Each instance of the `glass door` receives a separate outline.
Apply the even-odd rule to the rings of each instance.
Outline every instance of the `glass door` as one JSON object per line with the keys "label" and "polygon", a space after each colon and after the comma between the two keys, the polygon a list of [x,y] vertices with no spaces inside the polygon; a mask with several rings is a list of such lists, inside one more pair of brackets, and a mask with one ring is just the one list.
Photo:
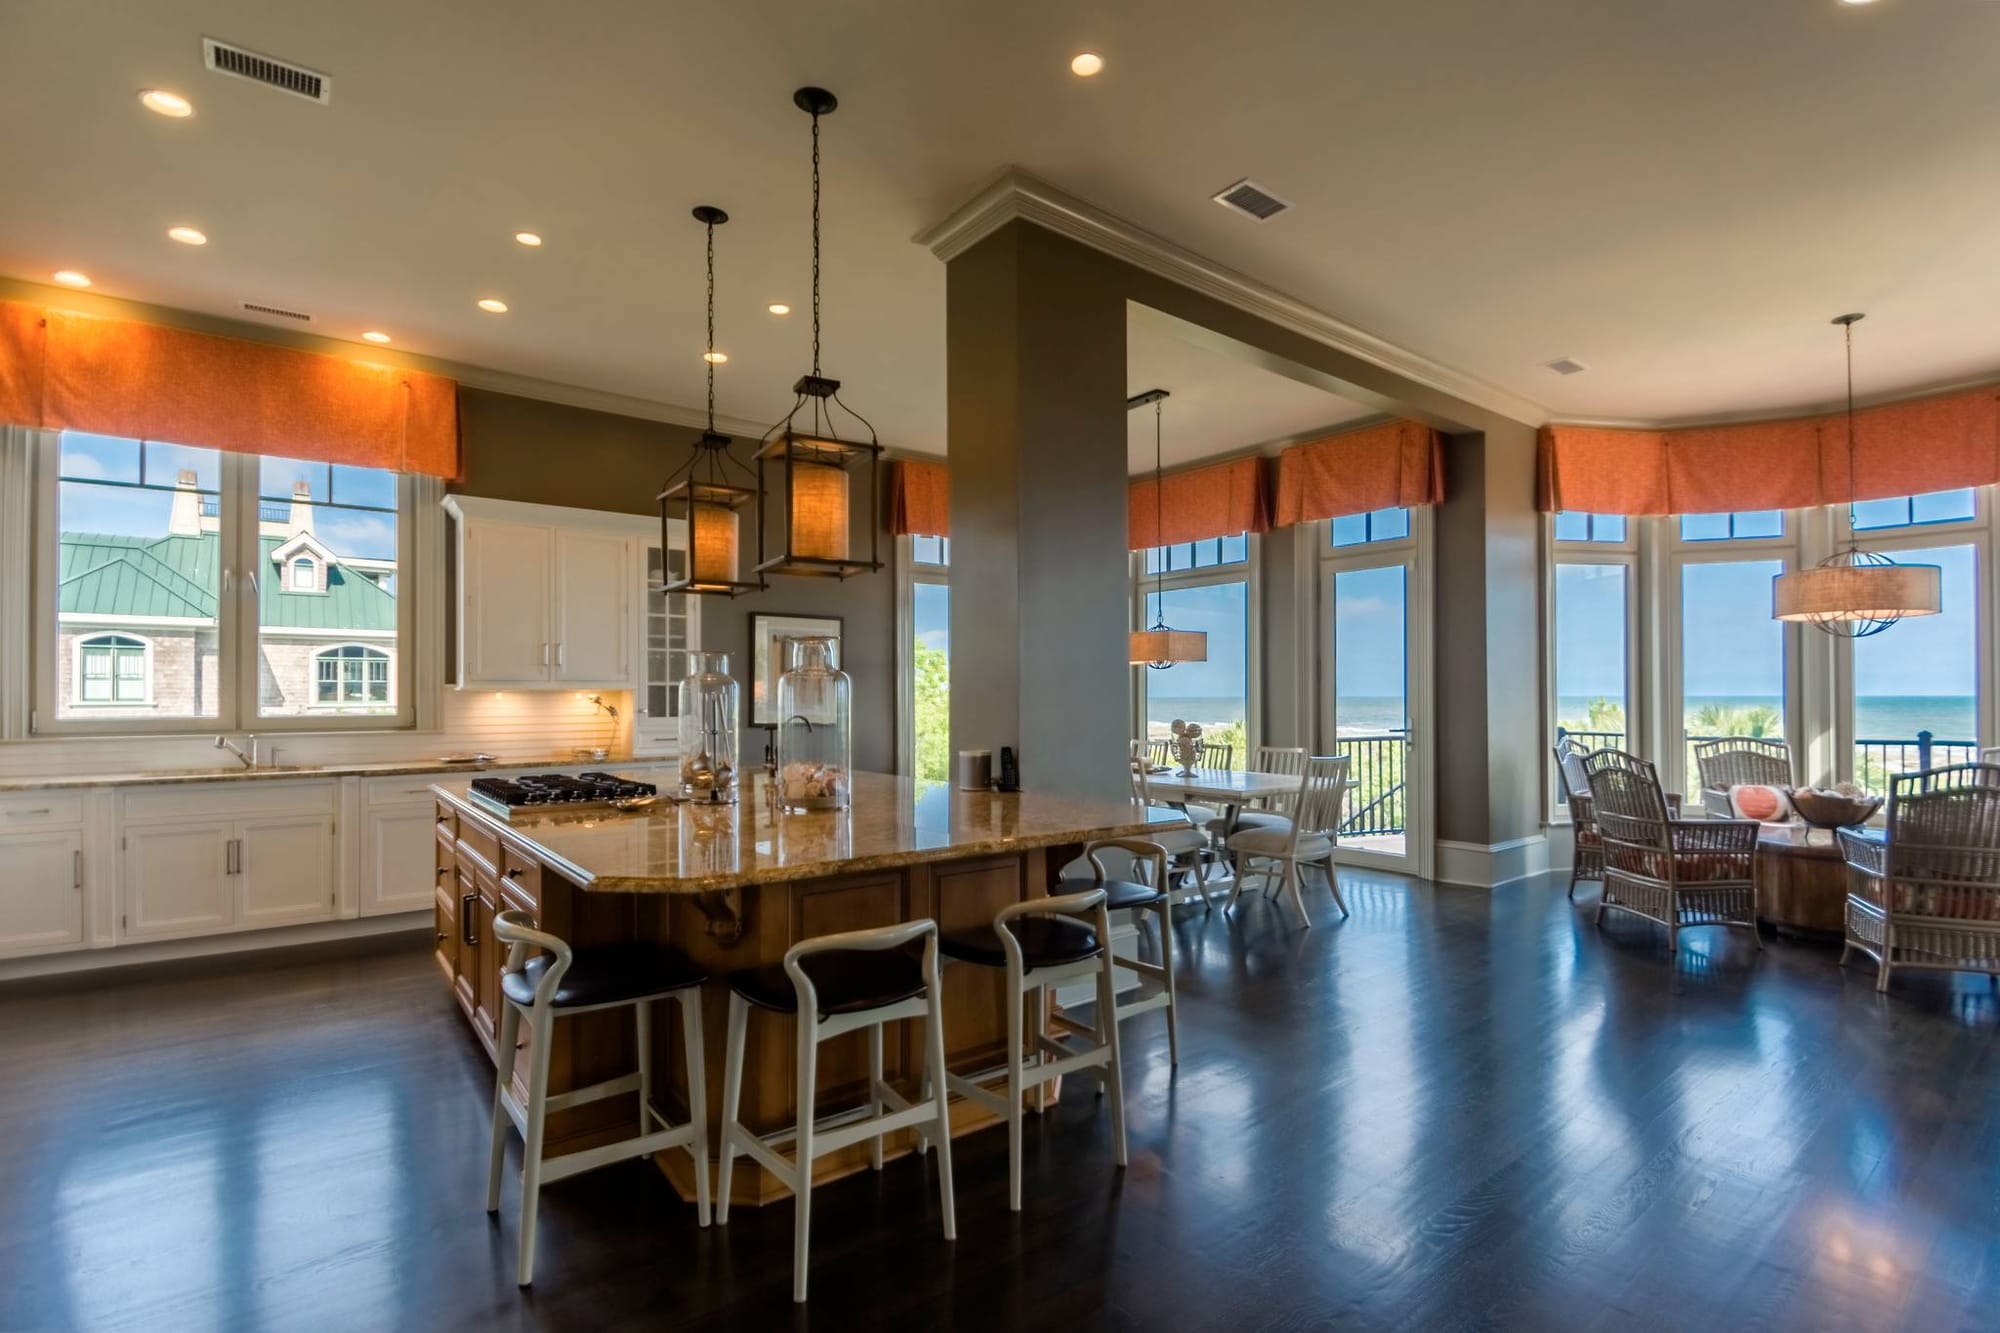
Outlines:
{"label": "glass door", "polygon": [[1322,752],[1348,756],[1350,783],[1337,843],[1341,859],[1423,874],[1429,869],[1424,773],[1418,744],[1427,711],[1424,685],[1418,674],[1429,624],[1411,511],[1398,509],[1331,521],[1322,574]]}

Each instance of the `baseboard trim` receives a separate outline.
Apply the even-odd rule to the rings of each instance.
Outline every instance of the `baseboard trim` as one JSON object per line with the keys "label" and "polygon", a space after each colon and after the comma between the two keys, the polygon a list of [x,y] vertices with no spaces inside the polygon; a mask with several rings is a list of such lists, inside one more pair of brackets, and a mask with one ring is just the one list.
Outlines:
{"label": "baseboard trim", "polygon": [[1549,840],[1544,833],[1536,834],[1492,844],[1480,844],[1442,839],[1437,840],[1435,878],[1439,883],[1492,889],[1514,884],[1546,873],[1549,868]]}
{"label": "baseboard trim", "polygon": [[362,939],[394,934],[432,931],[434,916],[428,908],[414,911],[272,929],[26,957],[0,962],[0,984],[23,979],[114,970],[137,966]]}

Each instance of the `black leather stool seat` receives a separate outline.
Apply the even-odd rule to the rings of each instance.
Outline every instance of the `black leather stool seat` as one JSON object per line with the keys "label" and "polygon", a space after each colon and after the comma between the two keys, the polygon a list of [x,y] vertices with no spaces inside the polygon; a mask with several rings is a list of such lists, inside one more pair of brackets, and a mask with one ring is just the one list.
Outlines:
{"label": "black leather stool seat", "polygon": [[[799,967],[813,981],[820,1017],[853,1013],[889,1006],[925,993],[921,951],[903,948],[882,950],[840,949],[803,955]],[[790,975],[780,963],[730,974],[728,981],[731,988],[753,1004],[766,1009],[789,1013],[797,1010],[797,993]]]}
{"label": "black leather stool seat", "polygon": [[1113,911],[1153,906],[1164,896],[1160,890],[1140,882],[1120,880],[1108,880],[1100,885],[1079,881],[1063,881],[1054,892],[1063,893],[1085,892],[1101,887],[1106,893],[1106,910]]}
{"label": "black leather stool seat", "polygon": [[[1073,918],[1050,915],[1028,915],[1008,920],[1006,927],[1020,944],[1026,969],[1059,965],[1097,956],[1103,950],[1095,928]],[[951,958],[988,967],[1006,967],[1006,956],[1002,943],[992,925],[983,925],[940,933],[939,950]]]}
{"label": "black leather stool seat", "polygon": [[[583,1007],[638,1000],[698,985],[707,979],[707,974],[675,948],[656,944],[631,942],[574,949],[572,965],[564,974],[551,1001],[554,1008]],[[546,954],[528,960],[519,972],[503,973],[500,986],[508,999],[520,1005],[532,1005],[538,985],[555,960]]]}

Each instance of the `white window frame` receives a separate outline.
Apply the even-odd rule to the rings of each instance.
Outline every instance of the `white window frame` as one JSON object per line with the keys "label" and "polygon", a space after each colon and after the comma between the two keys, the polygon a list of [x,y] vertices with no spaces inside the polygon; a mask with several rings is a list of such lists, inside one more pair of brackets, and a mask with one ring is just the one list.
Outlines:
{"label": "white window frame", "polygon": [[915,539],[905,534],[894,537],[894,558],[896,570],[897,705],[895,735],[897,772],[905,777],[915,775],[914,653],[915,649],[914,609],[915,587],[920,584],[950,587],[950,565],[919,562],[915,559]]}
{"label": "white window frame", "polygon": [[[374,702],[366,699],[350,702],[339,696],[343,693],[338,687],[342,682],[337,680],[336,699],[332,703],[320,702],[318,671],[321,660],[344,649],[355,648],[374,654],[393,663],[399,654],[388,652],[376,644],[347,640],[323,645],[315,648],[311,657],[312,675],[313,708],[333,711],[375,709],[377,717],[382,715]],[[391,671],[388,682],[389,697],[385,702],[392,707],[396,702],[396,672]],[[353,658],[333,658],[338,663],[344,664],[349,661],[366,664],[373,660],[365,656]],[[367,682],[364,675],[363,685],[365,694]]]}
{"label": "white window frame", "polygon": [[[1132,630],[1145,629],[1150,622],[1146,600],[1156,591],[1171,592],[1184,589],[1246,583],[1247,608],[1245,753],[1237,758],[1246,765],[1262,739],[1262,673],[1261,590],[1262,537],[1257,533],[1244,533],[1245,558],[1241,561],[1195,569],[1166,571],[1163,575],[1147,572],[1146,555],[1149,548],[1131,551],[1128,558],[1131,581],[1130,612]],[[1142,664],[1131,666],[1131,737],[1143,741],[1148,737],[1147,703],[1149,680],[1161,674]]]}
{"label": "white window frame", "polygon": [[[315,557],[308,555],[293,555],[287,562],[289,574],[287,590],[293,592],[325,592],[327,588],[320,577],[320,563]],[[299,579],[300,568],[303,564],[310,577],[305,586],[301,586]]]}
{"label": "white window frame", "polygon": [[[678,751],[677,681],[667,681],[669,700],[666,715],[654,717],[648,709],[647,640],[650,599],[654,592],[649,567],[651,552],[660,551],[663,576],[668,568],[667,554],[671,549],[686,558],[687,541],[684,519],[667,519],[666,544],[657,525],[641,540],[636,575],[639,585],[636,601],[635,632],[637,640],[631,657],[636,666],[632,696],[633,747],[636,753],[676,755]],[[703,651],[701,633],[703,604],[712,599],[707,595],[676,593],[667,596],[681,599],[686,626],[684,654]],[[739,679],[745,678],[750,666],[746,663],[733,667]],[[751,761],[760,757],[753,754],[745,757]]]}
{"label": "white window frame", "polygon": [[[151,707],[154,702],[154,643],[151,637],[112,627],[104,627],[81,633],[71,646],[71,706],[88,709],[100,709],[122,707]],[[116,685],[115,667],[113,678],[113,698],[109,700],[89,700],[83,697],[83,651],[105,638],[121,638],[135,640],[142,650],[144,669],[143,678],[143,698],[138,701],[115,699]],[[114,648],[126,645],[106,645]]]}
{"label": "white window frame", "polygon": [[[15,709],[13,689],[26,695],[27,735],[207,734],[232,731],[283,732],[435,730],[442,686],[444,605],[442,484],[434,478],[404,474],[397,478],[398,576],[393,714],[314,709],[295,715],[261,715],[258,700],[260,631],[257,582],[278,572],[264,569],[258,515],[261,455],[219,451],[219,487],[223,513],[230,516],[219,543],[218,690],[215,716],[93,718],[61,715],[56,655],[60,629],[57,610],[59,431],[24,431],[28,465],[23,471],[32,521],[29,574],[32,629],[16,654],[24,671],[8,671],[9,711]],[[11,468],[6,479],[21,485]]]}

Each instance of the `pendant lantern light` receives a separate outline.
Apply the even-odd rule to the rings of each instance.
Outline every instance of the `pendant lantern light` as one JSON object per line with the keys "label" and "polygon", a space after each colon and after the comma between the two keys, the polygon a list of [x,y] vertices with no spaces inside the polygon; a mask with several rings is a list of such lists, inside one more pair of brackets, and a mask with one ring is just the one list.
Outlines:
{"label": "pendant lantern light", "polygon": [[[794,384],[795,401],[790,412],[765,435],[757,456],[760,488],[782,490],[783,539],[779,553],[765,560],[760,536],[758,572],[844,578],[880,569],[877,468],[882,450],[872,426],[839,398],[840,381],[821,375],[821,243],[820,120],[835,110],[838,100],[826,89],[806,87],[796,90],[793,103],[812,117],[812,369]],[[851,549],[853,492],[858,487],[865,489],[868,508],[869,549],[864,559]],[[837,431],[834,420],[835,409],[853,422],[845,438]]]}
{"label": "pendant lantern light", "polygon": [[[729,216],[720,208],[705,205],[694,208],[692,216],[705,227],[707,260],[707,338],[704,354],[707,376],[707,425],[687,463],[672,477],[657,498],[661,507],[663,551],[675,549],[670,529],[675,518],[683,522],[688,540],[685,565],[677,578],[669,574],[662,587],[668,592],[732,597],[764,588],[761,578],[749,581],[738,579],[742,552],[740,510],[753,505],[760,552],[762,544],[762,511],[756,473],[731,455],[732,438],[715,430],[715,369],[718,359],[715,344],[715,228],[727,222]],[[744,485],[731,481],[731,473],[742,475]]]}
{"label": "pendant lantern light", "polygon": [[1162,404],[1170,391],[1154,389],[1127,399],[1127,411],[1150,404],[1155,407],[1155,449],[1156,545],[1162,549],[1156,567],[1156,619],[1148,629],[1131,632],[1129,636],[1129,662],[1162,671],[1180,662],[1203,662],[1207,660],[1205,632],[1173,629],[1164,623],[1164,542],[1156,540],[1164,534],[1164,499],[1162,451]]}
{"label": "pendant lantern light", "polygon": [[1839,316],[1831,322],[1845,329],[1847,376],[1846,430],[1848,457],[1849,531],[1847,547],[1810,568],[1777,575],[1773,582],[1773,617],[1780,621],[1808,623],[1833,636],[1857,639],[1878,634],[1906,618],[1936,614],[1942,612],[1941,567],[1929,564],[1899,564],[1885,554],[1861,547],[1856,527],[1853,498],[1856,486],[1856,418],[1853,383],[1853,325],[1865,316],[1856,313]]}

